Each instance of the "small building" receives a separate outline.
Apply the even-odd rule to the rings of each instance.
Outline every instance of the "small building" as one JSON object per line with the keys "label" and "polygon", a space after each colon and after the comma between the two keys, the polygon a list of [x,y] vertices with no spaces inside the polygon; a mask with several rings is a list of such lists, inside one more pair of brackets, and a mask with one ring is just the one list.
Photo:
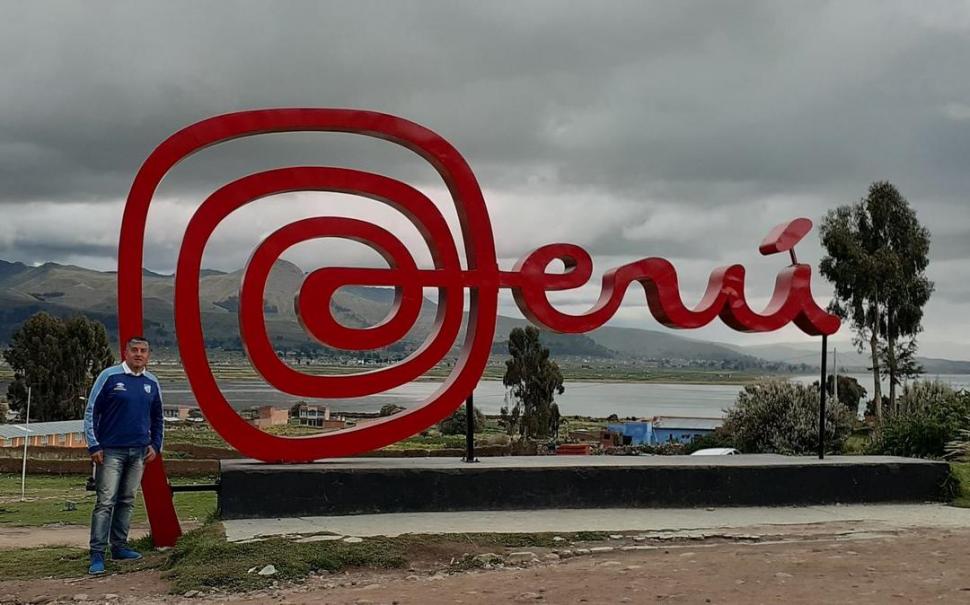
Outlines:
{"label": "small building", "polygon": [[694,439],[711,433],[723,424],[723,419],[717,418],[663,417],[656,417],[652,419],[653,438],[653,444],[660,444],[670,442],[688,443]]}
{"label": "small building", "polygon": [[26,424],[6,424],[0,425],[0,447],[7,447],[22,448],[26,437],[28,447],[37,446],[79,448],[87,448],[83,433],[83,420],[70,420],[72,421],[40,422]]}
{"label": "small building", "polygon": [[265,428],[271,426],[286,425],[289,421],[289,410],[266,405],[246,410],[243,415],[251,425],[260,428]]}
{"label": "small building", "polygon": [[607,430],[611,433],[618,435],[619,439],[618,445],[649,445],[653,443],[652,438],[652,428],[651,421],[628,421],[620,423],[612,423],[607,426]]}
{"label": "small building", "polygon": [[163,421],[170,422],[185,421],[189,419],[190,411],[191,407],[183,405],[162,405]]}
{"label": "small building", "polygon": [[299,425],[333,429],[338,429],[346,427],[346,420],[342,417],[338,416],[332,417],[330,409],[328,406],[313,404],[301,403],[297,408],[297,418]]}
{"label": "small building", "polygon": [[609,424],[607,430],[618,437],[619,445],[657,445],[671,442],[688,443],[694,439],[710,433],[723,424],[723,419],[717,418],[702,418],[657,416],[650,419]]}

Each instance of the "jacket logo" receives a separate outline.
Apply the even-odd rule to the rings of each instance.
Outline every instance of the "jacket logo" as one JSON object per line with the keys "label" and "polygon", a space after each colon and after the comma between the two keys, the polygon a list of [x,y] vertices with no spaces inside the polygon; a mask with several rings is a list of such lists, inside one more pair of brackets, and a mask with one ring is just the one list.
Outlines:
{"label": "jacket logo", "polygon": [[126,391],[126,389],[124,383],[119,382],[117,383],[116,383],[113,389],[113,391]]}
{"label": "jacket logo", "polygon": [[147,385],[143,385],[144,387],[145,392],[149,394],[151,393],[151,385],[145,384]]}

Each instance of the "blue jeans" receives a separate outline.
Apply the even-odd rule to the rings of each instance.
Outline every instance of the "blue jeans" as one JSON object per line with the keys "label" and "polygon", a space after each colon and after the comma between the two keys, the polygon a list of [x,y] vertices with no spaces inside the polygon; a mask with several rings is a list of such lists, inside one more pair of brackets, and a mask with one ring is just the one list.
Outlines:
{"label": "blue jeans", "polygon": [[137,488],[141,480],[144,466],[145,447],[104,449],[104,462],[96,467],[96,477],[97,501],[92,514],[90,545],[91,552],[103,553],[110,540],[110,545],[113,550],[125,546],[128,536],[133,505]]}

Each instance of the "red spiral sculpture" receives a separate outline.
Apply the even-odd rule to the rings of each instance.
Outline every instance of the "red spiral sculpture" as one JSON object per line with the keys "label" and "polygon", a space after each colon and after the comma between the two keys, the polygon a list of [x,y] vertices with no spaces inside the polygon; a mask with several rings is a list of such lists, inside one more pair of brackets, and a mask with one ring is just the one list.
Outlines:
{"label": "red spiral sculpture", "polygon": [[[817,306],[810,291],[811,267],[795,262],[793,247],[812,227],[806,218],[779,225],[760,246],[763,254],[791,251],[793,264],[779,272],[772,301],[761,314],[748,308],[744,293],[744,268],[739,264],[714,270],[702,301],[692,310],[682,303],[675,268],[663,258],[648,258],[609,271],[604,275],[601,298],[587,314],[563,314],[548,301],[547,292],[582,287],[592,276],[592,261],[588,253],[574,244],[552,244],[536,249],[509,271],[499,271],[489,216],[475,176],[458,151],[436,133],[407,120],[376,112],[339,109],[273,109],[234,113],[203,120],[170,136],[148,157],[135,178],[123,216],[119,254],[119,322],[121,341],[142,332],[142,269],[145,226],[150,202],[162,178],[181,160],[206,147],[237,138],[277,132],[312,131],[344,132],[380,138],[406,147],[424,158],[438,171],[452,195],[463,236],[466,267],[462,269],[459,251],[440,211],[427,197],[409,185],[377,174],[336,167],[289,167],[252,174],[223,186],[206,199],[189,222],[178,259],[175,286],[176,331],[182,363],[198,403],[212,427],[242,454],[265,461],[294,462],[362,453],[404,439],[445,418],[465,400],[479,380],[492,347],[499,287],[511,288],[519,308],[531,321],[558,332],[587,332],[604,324],[617,310],[630,283],[642,284],[651,313],[666,326],[684,329],[702,327],[717,318],[740,331],[771,331],[793,322],[808,334],[832,334],[840,321]],[[379,393],[416,379],[437,364],[455,344],[462,325],[465,289],[469,298],[468,325],[456,367],[440,387],[419,407],[358,427],[310,437],[292,438],[270,435],[247,423],[235,412],[218,387],[206,353],[199,306],[199,280],[204,247],[220,221],[244,205],[269,195],[306,190],[340,192],[381,201],[406,216],[417,228],[432,255],[434,268],[420,269],[406,246],[396,236],[373,224],[342,217],[309,218],[286,225],[267,237],[255,250],[246,267],[240,291],[240,333],[253,367],[275,388],[298,397],[349,398]],[[273,263],[291,246],[316,238],[341,238],[363,243],[382,255],[388,266],[380,269],[327,267],[309,273],[294,303],[302,325],[318,342],[345,350],[369,350],[387,346],[401,339],[417,321],[425,287],[438,288],[438,307],[432,332],[421,347],[397,365],[352,375],[319,376],[300,373],[279,359],[267,335],[263,311],[264,288]],[[330,313],[330,299],[339,288],[350,285],[394,287],[396,300],[386,320],[369,328],[345,328]],[[143,484],[157,544],[173,543],[179,531],[161,462],[149,465]],[[547,267],[556,259],[565,263],[565,273],[547,273]]]}

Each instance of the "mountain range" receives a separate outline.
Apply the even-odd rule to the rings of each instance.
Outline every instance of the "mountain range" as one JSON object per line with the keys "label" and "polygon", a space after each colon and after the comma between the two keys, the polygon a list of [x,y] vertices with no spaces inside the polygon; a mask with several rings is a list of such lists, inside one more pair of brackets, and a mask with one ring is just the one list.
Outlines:
{"label": "mountain range", "polygon": [[[744,347],[696,340],[660,331],[605,326],[585,335],[543,334],[543,340],[553,354],[593,359],[644,360],[677,360],[721,364],[737,369],[775,364],[817,366],[817,347],[800,344]],[[21,323],[39,310],[63,317],[79,313],[103,322],[116,337],[116,273],[54,263],[33,266],[0,260],[0,342],[6,342]],[[199,286],[199,302],[208,346],[235,349],[240,347],[237,317],[239,287],[243,272],[202,271]],[[270,273],[265,289],[264,308],[267,330],[277,347],[302,347],[311,343],[296,316],[292,303],[305,276],[301,268],[279,259]],[[348,327],[363,327],[377,324],[385,318],[393,301],[393,289],[355,286],[338,289],[330,301],[335,320]],[[173,312],[174,277],[145,270],[142,277],[146,335],[162,347],[175,347]],[[402,343],[392,346],[391,350],[409,350],[422,342],[434,324],[435,302],[426,298],[418,319]],[[502,354],[510,330],[528,324],[524,319],[499,316],[492,351]],[[970,362],[921,359],[929,372],[970,373]],[[867,361],[853,351],[839,352],[842,367],[865,368]]]}

